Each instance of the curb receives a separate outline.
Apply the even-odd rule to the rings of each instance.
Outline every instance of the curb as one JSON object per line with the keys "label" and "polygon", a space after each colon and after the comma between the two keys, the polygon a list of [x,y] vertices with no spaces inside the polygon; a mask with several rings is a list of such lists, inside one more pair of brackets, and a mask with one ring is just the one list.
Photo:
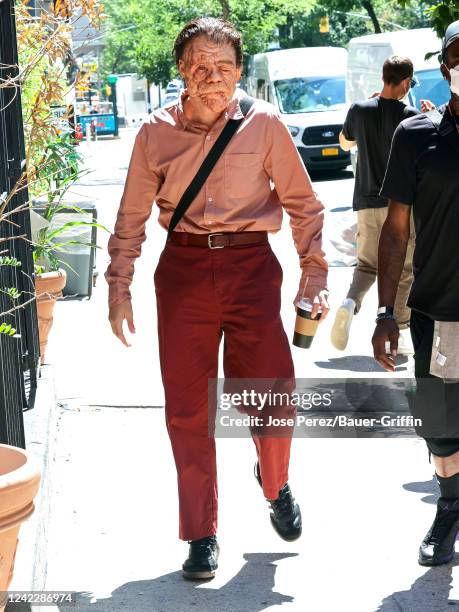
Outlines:
{"label": "curb", "polygon": [[47,571],[47,549],[48,531],[51,508],[52,484],[52,471],[54,462],[57,433],[57,423],[59,414],[56,397],[54,367],[47,364],[40,367],[35,403],[33,408],[23,413],[26,444],[26,449],[31,452],[41,468],[41,481],[39,490],[34,500],[35,510],[31,517],[22,524],[19,534],[19,541],[16,555],[13,578],[9,590],[17,590],[40,591],[44,590]]}

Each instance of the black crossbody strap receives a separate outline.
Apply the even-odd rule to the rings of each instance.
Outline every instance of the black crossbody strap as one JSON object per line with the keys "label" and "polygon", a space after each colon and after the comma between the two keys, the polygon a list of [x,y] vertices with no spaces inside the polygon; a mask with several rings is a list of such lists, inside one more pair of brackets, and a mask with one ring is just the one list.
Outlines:
{"label": "black crossbody strap", "polygon": [[444,113],[436,109],[426,114],[427,117],[431,120],[438,132],[448,143],[455,151],[459,155],[459,136],[455,127],[447,116],[448,111],[445,106]]}
{"label": "black crossbody strap", "polygon": [[221,155],[247,114],[255,101],[252,97],[244,96],[239,103],[244,118],[240,119],[229,119],[215,143],[202,163],[199,169],[191,182],[186,189],[175,209],[168,228],[168,236],[169,236],[201,189]]}

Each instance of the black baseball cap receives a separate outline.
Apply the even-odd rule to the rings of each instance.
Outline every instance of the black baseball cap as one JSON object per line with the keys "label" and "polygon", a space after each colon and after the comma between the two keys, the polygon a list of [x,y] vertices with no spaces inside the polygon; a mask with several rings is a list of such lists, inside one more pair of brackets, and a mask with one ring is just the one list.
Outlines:
{"label": "black baseball cap", "polygon": [[459,19],[449,25],[446,30],[444,40],[443,39],[442,56],[444,60],[445,54],[447,48],[455,41],[459,39]]}

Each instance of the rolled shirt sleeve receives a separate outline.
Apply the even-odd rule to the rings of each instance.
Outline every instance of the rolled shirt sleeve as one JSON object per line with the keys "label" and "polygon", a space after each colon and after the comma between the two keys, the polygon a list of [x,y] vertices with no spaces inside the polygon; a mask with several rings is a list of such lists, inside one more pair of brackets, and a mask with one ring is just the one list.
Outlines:
{"label": "rolled shirt sleeve", "polygon": [[416,186],[416,174],[415,161],[416,157],[411,140],[407,131],[401,122],[397,128],[394,134],[389,158],[384,180],[381,188],[380,195],[385,198],[409,205],[413,204],[415,198]]}
{"label": "rolled shirt sleeve", "polygon": [[271,137],[271,141],[268,154],[265,160],[265,168],[274,184],[281,203],[289,216],[289,221],[295,246],[299,257],[302,272],[299,293],[304,290],[306,284],[322,289],[327,289],[327,280],[328,266],[322,246],[322,233],[324,217],[324,207],[313,190],[310,179],[293,140],[287,127],[277,113],[273,111]]}
{"label": "rolled shirt sleeve", "polygon": [[146,238],[145,229],[146,222],[151,214],[152,206],[160,185],[160,179],[154,168],[147,151],[147,132],[148,124],[143,124],[135,139],[123,193],[117,215],[114,230],[109,239],[107,248],[111,260],[104,274],[106,280],[109,286],[109,308],[131,298],[130,287],[133,279],[135,259],[140,256],[142,244]]}

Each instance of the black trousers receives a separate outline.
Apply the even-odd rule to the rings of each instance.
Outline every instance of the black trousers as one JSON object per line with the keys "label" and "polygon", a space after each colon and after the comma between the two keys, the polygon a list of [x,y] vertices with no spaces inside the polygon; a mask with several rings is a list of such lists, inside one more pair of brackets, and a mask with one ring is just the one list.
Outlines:
{"label": "black trousers", "polygon": [[[416,428],[419,434],[424,438],[430,453],[442,457],[450,456],[459,450],[459,383],[444,383],[442,379],[429,374],[434,328],[434,321],[421,313],[411,310],[410,328],[414,351],[415,373],[417,388],[415,401],[410,405],[414,416],[422,417],[423,425],[420,429]],[[427,433],[436,429],[442,437],[430,437]],[[446,437],[451,432],[451,437]]]}

